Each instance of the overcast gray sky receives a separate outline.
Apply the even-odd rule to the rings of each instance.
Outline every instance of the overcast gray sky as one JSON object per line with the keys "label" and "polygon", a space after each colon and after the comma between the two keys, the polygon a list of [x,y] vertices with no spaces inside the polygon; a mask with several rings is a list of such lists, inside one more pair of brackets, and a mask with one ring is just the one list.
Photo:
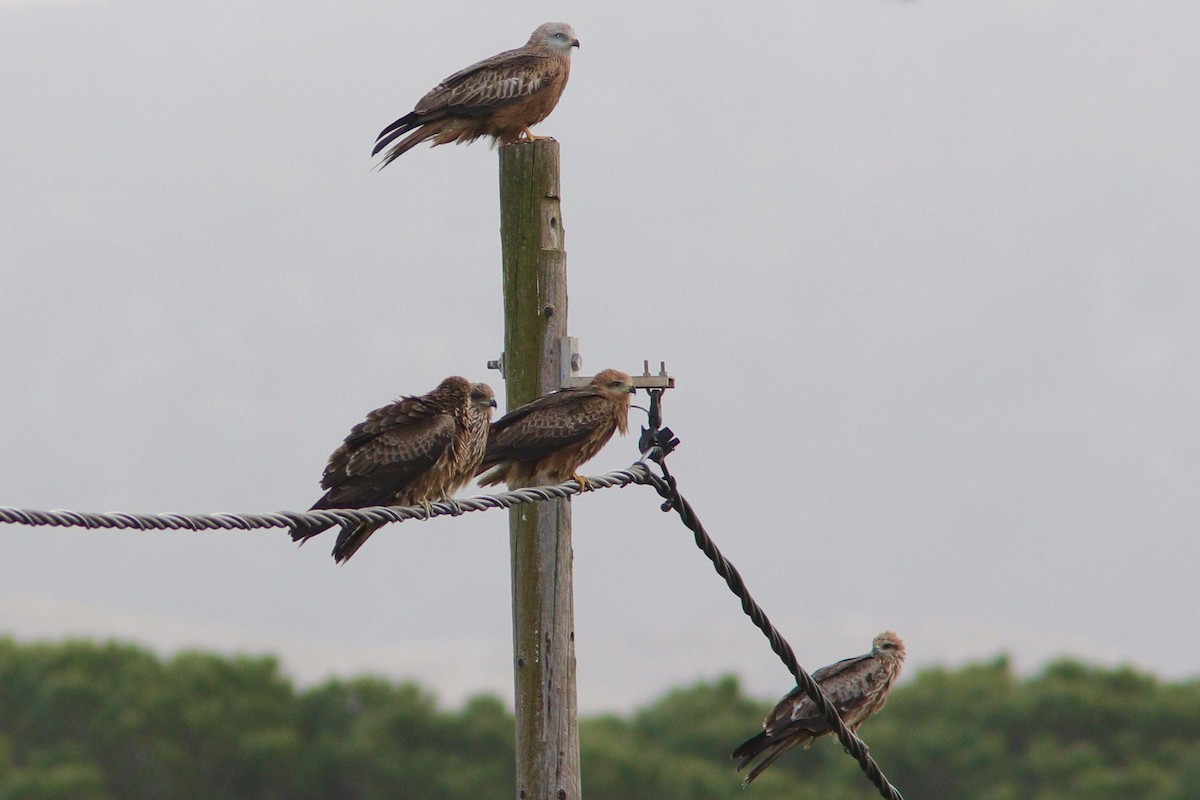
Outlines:
{"label": "overcast gray sky", "polygon": [[[862,651],[881,629],[900,631],[917,666],[1011,654],[1022,670],[1063,654],[1188,677],[1200,671],[1200,641],[1184,635],[1200,600],[1200,422],[1200,3],[1109,0],[839,0],[743,4],[535,3],[136,2],[0,0],[0,351],[3,355],[0,505],[91,510],[263,511],[309,507],[327,456],[364,412],[456,373],[502,386],[484,364],[500,352],[502,329],[495,152],[483,145],[416,149],[379,174],[368,157],[375,134],[451,71],[522,42],[541,21],[568,20],[582,41],[562,103],[538,131],[560,139],[572,334],[580,337],[586,373],[665,359],[678,382],[664,409],[683,444],[671,460],[682,489],[808,667]],[[418,679],[451,703],[476,690],[511,694],[507,521],[498,512],[388,527],[340,569],[329,556],[332,533],[296,550],[284,532],[164,534],[0,527],[0,631],[21,639],[118,636],[170,652],[182,647],[282,655],[286,671],[305,682],[364,671]],[[678,683],[735,671],[761,696],[781,695],[790,678],[673,516],[661,514],[649,488],[593,493],[574,502],[580,707],[624,710]],[[627,437],[592,461],[589,474],[629,464],[637,447]]]}

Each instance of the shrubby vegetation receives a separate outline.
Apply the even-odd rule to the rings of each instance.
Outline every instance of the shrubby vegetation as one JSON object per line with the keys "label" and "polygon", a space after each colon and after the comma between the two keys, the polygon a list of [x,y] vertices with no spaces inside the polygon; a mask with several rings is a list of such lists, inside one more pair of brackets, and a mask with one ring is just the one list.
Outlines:
{"label": "shrubby vegetation", "polygon": [[[513,721],[500,700],[480,696],[454,711],[439,708],[433,697],[414,685],[361,677],[297,691],[272,659],[186,654],[165,661],[135,646],[83,643],[22,645],[0,638],[0,800],[140,800],[144,798],[219,798],[233,800],[507,799],[513,797]],[[1030,679],[1017,678],[1004,659],[957,670],[927,669],[895,690],[887,708],[861,730],[879,763],[910,800],[944,798],[991,800],[1115,799],[1192,800],[1200,796],[1200,681],[1168,683],[1129,669],[1099,669],[1071,661],[1057,662]],[[677,690],[630,716],[595,716],[581,722],[584,796],[590,800],[741,800],[870,798],[878,795],[835,741],[821,740],[810,751],[787,754],[744,791],[728,757],[733,747],[756,730],[769,704],[745,697],[733,677]]]}

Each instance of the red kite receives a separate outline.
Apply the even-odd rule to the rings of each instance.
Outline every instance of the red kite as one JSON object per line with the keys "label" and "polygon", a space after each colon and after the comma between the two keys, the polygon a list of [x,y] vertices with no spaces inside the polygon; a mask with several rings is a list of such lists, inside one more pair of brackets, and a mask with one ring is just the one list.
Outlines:
{"label": "red kite", "polygon": [[[368,413],[366,420],[354,426],[340,447],[331,455],[320,485],[328,492],[312,506],[313,510],[415,505],[445,499],[471,480],[483,456],[492,409],[496,406],[492,389],[484,383],[470,384],[465,378],[454,376],[444,379],[436,389],[421,397],[410,396]],[[344,524],[332,553],[339,563],[348,559],[380,525],[366,522]],[[304,541],[326,528],[293,530],[292,539]]]}
{"label": "red kite", "polygon": [[[895,633],[888,631],[875,637],[871,651],[867,654],[846,659],[818,670],[811,675],[836,708],[846,726],[853,732],[884,705],[906,655],[904,644]],[[798,686],[782,699],[764,721],[763,731],[745,742],[734,751],[732,757],[739,760],[738,772],[757,758],[762,757],[742,782],[747,785],[784,752],[798,745],[808,748],[814,740],[832,731],[804,690]]]}
{"label": "red kite", "polygon": [[554,483],[574,478],[586,489],[586,483],[577,473],[579,467],[598,453],[617,430],[623,435],[627,432],[630,396],[634,391],[629,374],[613,369],[604,369],[586,386],[561,390],[539,398],[510,412],[491,425],[485,455],[477,472],[482,475],[479,483],[485,486],[505,482],[512,488]]}
{"label": "red kite", "polygon": [[[435,146],[452,142],[470,142],[483,136],[492,136],[494,142],[509,144],[522,139],[538,139],[528,129],[546,118],[556,106],[569,78],[571,48],[580,46],[571,26],[560,21],[539,25],[524,46],[498,54],[459,71],[445,79],[418,101],[413,111],[395,121],[381,132],[372,151],[373,157],[391,144],[380,165],[381,169],[419,143],[432,139]],[[405,134],[409,134],[393,145],[393,141]]]}

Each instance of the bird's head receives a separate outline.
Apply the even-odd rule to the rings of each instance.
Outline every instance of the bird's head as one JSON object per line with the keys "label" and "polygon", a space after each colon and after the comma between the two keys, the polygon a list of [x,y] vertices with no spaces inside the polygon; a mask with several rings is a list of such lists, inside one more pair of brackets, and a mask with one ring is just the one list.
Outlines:
{"label": "bird's head", "polygon": [[470,401],[473,407],[477,408],[490,418],[492,411],[497,405],[492,388],[487,383],[473,383],[470,387]]}
{"label": "bird's head", "polygon": [[877,655],[899,661],[903,661],[906,655],[905,645],[898,635],[891,631],[885,631],[874,638],[872,646],[872,655]]}
{"label": "bird's head", "polygon": [[460,400],[467,397],[470,393],[471,385],[468,380],[460,376],[451,376],[444,379],[435,390],[436,394],[449,396],[453,395],[458,397]]}
{"label": "bird's head", "polygon": [[578,48],[580,44],[571,26],[563,22],[550,22],[540,25],[532,34],[527,44],[544,48],[568,55],[572,47]]}
{"label": "bird's head", "polygon": [[628,395],[632,394],[635,390],[629,375],[618,370],[609,368],[602,371],[592,378],[591,384],[605,394],[615,399],[620,399],[628,403]]}

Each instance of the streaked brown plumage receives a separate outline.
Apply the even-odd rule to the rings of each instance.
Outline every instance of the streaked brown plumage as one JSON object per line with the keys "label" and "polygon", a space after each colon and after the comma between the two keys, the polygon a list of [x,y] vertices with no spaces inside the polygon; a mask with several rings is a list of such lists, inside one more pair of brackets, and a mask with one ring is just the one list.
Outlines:
{"label": "streaked brown plumage", "polygon": [[[471,384],[464,378],[452,375],[423,397],[410,396],[368,413],[366,420],[356,425],[330,458],[321,482],[326,494],[313,505],[313,509],[363,508],[373,506],[425,504],[448,497],[471,480],[483,456],[491,413],[496,404],[491,387],[481,383]],[[364,523],[344,525],[332,552],[339,564],[350,557],[380,525]],[[327,527],[293,530],[292,539],[304,542]]]}
{"label": "streaked brown plumage", "polygon": [[579,467],[598,453],[616,431],[627,432],[630,397],[633,390],[629,374],[613,369],[605,369],[596,375],[587,386],[561,390],[539,398],[510,412],[491,425],[485,456],[479,469],[481,485],[488,486],[504,482],[513,488],[561,482],[570,478],[581,480],[577,473]]}
{"label": "streaked brown plumage", "polygon": [[[811,675],[836,708],[846,726],[854,731],[873,714],[882,708],[897,677],[906,654],[904,644],[895,633],[888,631],[875,636],[871,651],[867,654],[846,659],[818,670]],[[747,785],[784,752],[798,745],[808,748],[814,740],[832,730],[805,692],[798,686],[782,699],[764,721],[763,731],[745,742],[734,751],[732,758],[739,759],[738,772],[756,759],[760,759],[742,782]]]}
{"label": "streaked brown plumage", "polygon": [[[435,146],[452,142],[470,142],[483,136],[493,136],[493,143],[512,143],[522,138],[537,139],[528,129],[546,118],[556,106],[569,78],[571,48],[580,46],[571,25],[551,22],[539,26],[522,47],[500,53],[470,66],[446,78],[418,101],[413,111],[387,126],[377,138],[372,155],[391,145],[380,164],[381,169],[419,143],[432,139]],[[393,141],[406,133],[410,134],[392,146]]]}

